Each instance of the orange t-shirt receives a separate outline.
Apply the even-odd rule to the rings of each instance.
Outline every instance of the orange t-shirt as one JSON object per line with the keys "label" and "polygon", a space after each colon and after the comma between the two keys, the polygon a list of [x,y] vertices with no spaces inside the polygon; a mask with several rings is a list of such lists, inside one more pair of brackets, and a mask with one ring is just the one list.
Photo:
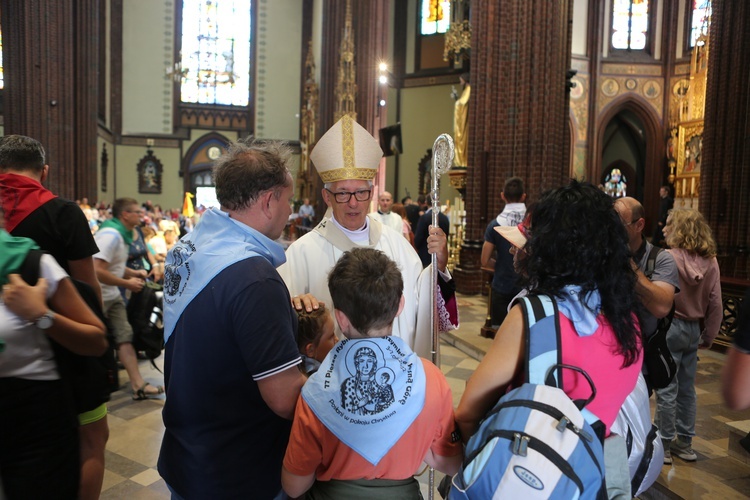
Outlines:
{"label": "orange t-shirt", "polygon": [[[306,476],[315,473],[317,480],[388,479],[398,480],[409,478],[417,472],[429,449],[435,454],[446,457],[455,456],[462,452],[460,440],[452,442],[455,425],[451,390],[441,372],[434,364],[422,359],[426,377],[426,390],[424,408],[404,434],[377,464],[373,465],[342,442],[321,423],[301,396],[298,400],[290,438],[283,464],[288,471],[299,476]],[[372,439],[377,440],[379,436],[373,435]]]}

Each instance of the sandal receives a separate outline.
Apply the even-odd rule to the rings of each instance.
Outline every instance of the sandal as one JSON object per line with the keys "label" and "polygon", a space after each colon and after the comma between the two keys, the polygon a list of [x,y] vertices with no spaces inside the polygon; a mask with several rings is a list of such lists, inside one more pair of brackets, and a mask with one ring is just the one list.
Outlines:
{"label": "sandal", "polygon": [[149,399],[152,396],[157,396],[165,392],[164,386],[154,386],[158,389],[156,393],[146,393],[145,388],[152,384],[145,382],[141,387],[134,392],[132,399],[137,401]]}

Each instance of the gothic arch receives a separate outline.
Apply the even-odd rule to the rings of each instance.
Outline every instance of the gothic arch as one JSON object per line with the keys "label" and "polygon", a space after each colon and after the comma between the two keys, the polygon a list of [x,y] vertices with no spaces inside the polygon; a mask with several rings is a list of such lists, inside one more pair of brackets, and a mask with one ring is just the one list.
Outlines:
{"label": "gothic arch", "polygon": [[611,120],[620,113],[627,110],[634,114],[640,120],[644,127],[645,155],[644,190],[642,202],[646,215],[646,227],[645,234],[650,236],[652,225],[657,217],[659,202],[659,186],[666,181],[665,144],[665,138],[661,121],[654,109],[645,99],[635,94],[627,94],[618,97],[602,109],[597,118],[592,139],[587,170],[589,179],[594,183],[599,179],[602,167],[603,141],[606,127]]}
{"label": "gothic arch", "polygon": [[180,172],[183,177],[184,191],[190,192],[195,194],[196,185],[192,182],[194,178],[195,174],[203,172],[210,173],[214,158],[209,153],[209,149],[217,147],[223,152],[231,141],[221,134],[214,132],[210,132],[197,139],[189,148],[183,156]]}

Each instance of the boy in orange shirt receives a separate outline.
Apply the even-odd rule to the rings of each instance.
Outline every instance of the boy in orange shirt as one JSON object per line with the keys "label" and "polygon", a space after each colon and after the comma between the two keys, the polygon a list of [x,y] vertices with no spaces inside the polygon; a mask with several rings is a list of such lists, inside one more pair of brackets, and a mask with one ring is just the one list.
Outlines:
{"label": "boy in orange shirt", "polygon": [[334,347],[305,385],[297,404],[292,430],[282,469],[282,487],[290,497],[302,496],[308,489],[324,496],[347,498],[366,497],[370,488],[388,488],[388,496],[403,498],[419,495],[419,484],[413,476],[423,461],[446,474],[454,474],[461,464],[462,449],[454,422],[451,390],[437,366],[415,355],[401,339],[390,335],[394,318],[400,313],[404,305],[402,277],[397,265],[381,251],[365,248],[355,248],[342,256],[329,274],[329,285],[336,319],[346,338]]}

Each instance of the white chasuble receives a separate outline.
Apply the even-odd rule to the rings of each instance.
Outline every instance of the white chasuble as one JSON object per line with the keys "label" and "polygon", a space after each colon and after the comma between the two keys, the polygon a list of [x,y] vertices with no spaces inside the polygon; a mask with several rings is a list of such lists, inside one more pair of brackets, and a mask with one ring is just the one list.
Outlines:
{"label": "white chasuble", "polygon": [[[423,268],[417,253],[401,233],[387,227],[368,215],[369,235],[369,245],[359,245],[380,250],[397,263],[403,276],[405,304],[404,309],[394,322],[392,335],[403,339],[409,347],[421,357],[431,359],[431,323],[430,319],[431,267]],[[333,306],[327,283],[328,273],[343,253],[357,246],[328,218],[324,218],[317,227],[294,242],[286,251],[287,262],[277,269],[284,280],[292,296],[309,293],[332,310]],[[448,317],[442,298],[438,292],[438,306],[440,319]],[[336,332],[339,339],[344,338],[337,324]],[[446,325],[445,330],[452,328]]]}

